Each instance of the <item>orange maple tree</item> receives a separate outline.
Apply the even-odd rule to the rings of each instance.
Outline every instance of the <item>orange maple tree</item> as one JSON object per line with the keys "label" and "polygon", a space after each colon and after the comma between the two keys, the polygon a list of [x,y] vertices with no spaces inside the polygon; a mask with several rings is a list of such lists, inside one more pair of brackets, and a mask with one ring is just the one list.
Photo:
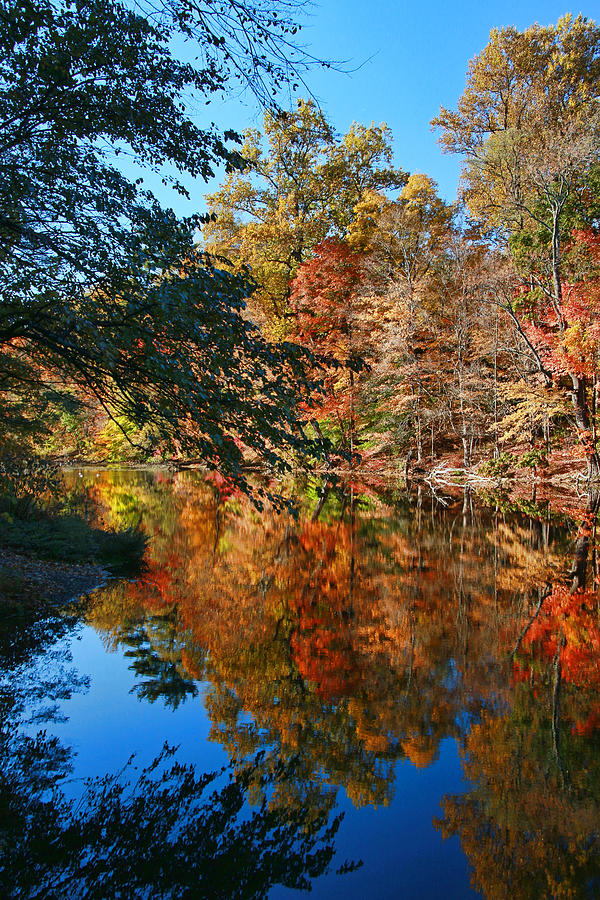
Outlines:
{"label": "orange maple tree", "polygon": [[[315,398],[319,407],[317,418],[321,421],[329,419],[337,425],[341,433],[341,445],[352,452],[355,445],[357,391],[359,386],[360,374],[364,369],[364,357],[368,352],[370,330],[360,302],[361,256],[350,249],[344,241],[328,239],[317,246],[311,259],[300,266],[291,288],[290,304],[296,318],[296,338],[318,354],[334,360],[336,364],[324,373],[324,394]],[[309,418],[313,418],[316,411],[306,409]]]}

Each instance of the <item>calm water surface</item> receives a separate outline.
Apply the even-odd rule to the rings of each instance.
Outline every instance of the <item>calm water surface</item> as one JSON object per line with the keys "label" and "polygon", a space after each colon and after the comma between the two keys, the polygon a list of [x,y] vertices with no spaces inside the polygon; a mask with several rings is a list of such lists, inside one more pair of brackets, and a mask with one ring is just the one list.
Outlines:
{"label": "calm water surface", "polygon": [[309,889],[318,898],[596,897],[600,891],[600,641],[591,544],[582,562],[582,523],[561,524],[542,508],[531,518],[455,501],[395,497],[383,490],[329,497],[323,505],[307,490],[299,520],[256,510],[226,487],[196,473],[90,472],[67,479],[67,490],[85,496],[89,513],[114,528],[140,524],[148,538],[145,571],[134,580],[113,580],[76,610],[41,624],[27,644],[6,647],[3,658],[3,763],[13,820],[8,852],[13,897],[139,897],[292,898]]}

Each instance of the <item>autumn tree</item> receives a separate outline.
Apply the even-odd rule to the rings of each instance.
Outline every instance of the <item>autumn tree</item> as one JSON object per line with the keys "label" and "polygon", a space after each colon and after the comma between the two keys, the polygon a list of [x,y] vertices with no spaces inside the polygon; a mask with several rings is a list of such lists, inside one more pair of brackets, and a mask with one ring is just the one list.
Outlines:
{"label": "autumn tree", "polygon": [[361,302],[359,287],[362,273],[360,256],[339,240],[328,239],[315,247],[313,258],[301,264],[291,286],[290,308],[295,318],[295,337],[318,354],[333,358],[339,365],[326,373],[324,381],[325,395],[316,397],[317,410],[307,409],[307,414],[315,423],[315,417],[332,423],[341,436],[341,444],[352,456],[357,446],[357,393],[360,377],[366,366],[365,357],[372,355],[370,320],[373,318],[372,311],[366,310]]}
{"label": "autumn tree", "polygon": [[328,237],[343,237],[355,204],[367,190],[399,187],[405,180],[404,172],[393,167],[389,129],[384,125],[366,127],[354,124],[344,137],[337,136],[321,109],[312,101],[300,100],[292,113],[266,112],[263,131],[247,130],[240,153],[245,162],[244,171],[232,171],[221,188],[207,198],[210,211],[215,218],[204,227],[205,243],[209,249],[250,267],[259,287],[256,297],[264,316],[277,320],[289,313],[290,283],[300,264],[308,259],[315,246]]}
{"label": "autumn tree", "polygon": [[539,300],[539,294],[528,293],[523,296],[523,306],[532,317],[523,323],[523,331],[537,352],[544,367],[557,380],[565,376],[578,379],[581,387],[588,384],[590,409],[587,418],[575,418],[580,438],[592,467],[596,458],[596,413],[600,352],[598,321],[600,313],[600,240],[592,231],[574,231],[567,247],[571,279],[561,283],[561,300],[549,307]]}
{"label": "autumn tree", "polygon": [[410,433],[419,463],[423,459],[428,436],[433,449],[435,432],[445,434],[452,430],[456,411],[462,423],[460,431],[466,465],[470,464],[473,437],[466,434],[473,424],[472,392],[467,382],[476,383],[466,374],[473,357],[475,321],[482,307],[481,296],[475,271],[482,254],[475,241],[462,237],[455,209],[438,196],[436,183],[425,174],[415,173],[409,177],[397,200],[390,201],[372,192],[355,207],[355,218],[349,232],[349,243],[366,254],[363,293],[370,295],[370,304],[378,310],[378,353],[373,368],[372,389],[383,410],[387,410]]}
{"label": "autumn tree", "polygon": [[475,449],[478,444],[486,442],[494,435],[497,448],[498,380],[506,378],[507,352],[499,350],[499,339],[506,336],[507,328],[500,328],[493,296],[494,280],[494,257],[489,246],[476,231],[464,228],[453,233],[438,269],[439,289],[441,305],[438,325],[444,350],[438,362],[438,376],[445,385],[445,395],[449,421],[448,434],[454,433],[462,445],[463,465],[468,468],[473,462]]}
{"label": "autumn tree", "polygon": [[[0,155],[4,175],[0,198],[0,390],[8,424],[25,415],[23,397],[33,395],[32,412],[50,402],[93,397],[118,424],[122,419],[151,431],[155,446],[199,457],[240,478],[241,440],[260,444],[274,465],[285,445],[300,439],[291,413],[307,373],[306,354],[290,345],[272,345],[248,322],[244,310],[254,286],[247,277],[198,253],[194,245],[200,217],[181,220],[114,163],[119,153],[127,154],[142,171],[171,169],[165,177],[180,192],[184,174],[207,179],[218,165],[239,166],[241,159],[231,140],[236,136],[200,126],[188,115],[184,100],[191,95],[209,100],[227,85],[228,68],[248,59],[250,82],[282,74],[269,52],[258,53],[262,40],[287,31],[288,15],[279,20],[269,3],[164,3],[147,18],[117,2],[7,2],[0,9]],[[198,66],[178,61],[172,54],[172,40],[180,33],[213,35]]]}
{"label": "autumn tree", "polygon": [[[559,312],[563,302],[564,266],[564,244],[574,224],[593,221],[597,214],[597,149],[600,130],[600,29],[585,17],[566,15],[554,26],[532,26],[521,33],[514,27],[493,30],[487,47],[470,63],[466,87],[455,112],[443,108],[432,123],[442,129],[441,143],[446,151],[462,153],[466,159],[463,171],[464,197],[471,212],[508,242],[523,282],[541,306],[541,316],[554,309],[559,330],[563,327]],[[566,372],[578,434],[584,438],[590,474],[598,475],[598,458],[586,438],[591,428],[588,377],[573,370]],[[513,313],[519,324],[524,320],[513,305]],[[550,384],[553,376],[546,370],[543,375]]]}

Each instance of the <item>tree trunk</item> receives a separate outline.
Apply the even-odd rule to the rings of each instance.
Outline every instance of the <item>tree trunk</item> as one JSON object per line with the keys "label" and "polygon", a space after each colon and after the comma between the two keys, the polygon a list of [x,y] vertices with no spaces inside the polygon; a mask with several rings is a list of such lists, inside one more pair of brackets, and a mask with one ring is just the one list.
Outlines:
{"label": "tree trunk", "polygon": [[600,459],[594,441],[588,405],[586,379],[575,375],[571,375],[573,389],[571,393],[578,435],[586,454],[588,479],[597,479],[600,475]]}
{"label": "tree trunk", "polygon": [[350,369],[350,388],[351,392],[350,401],[350,454],[351,460],[350,464],[351,470],[354,466],[355,438],[355,415],[354,392],[354,372]]}
{"label": "tree trunk", "polygon": [[587,564],[591,537],[594,530],[600,502],[600,494],[594,491],[589,494],[586,510],[586,519],[580,528],[576,539],[574,557],[570,574],[572,578],[571,591],[585,590],[586,586]]}
{"label": "tree trunk", "polygon": [[560,308],[562,301],[562,289],[560,265],[561,258],[560,235],[560,225],[559,221],[560,213],[560,207],[556,206],[553,210],[552,237],[552,268],[553,288],[555,304],[555,310],[561,323]]}
{"label": "tree trunk", "polygon": [[494,458],[499,457],[498,434],[498,307],[496,304],[495,311],[494,348],[494,393],[493,397],[494,409]]}
{"label": "tree trunk", "polygon": [[422,461],[423,455],[422,432],[421,412],[420,405],[420,385],[419,390],[415,396],[414,403],[415,429],[417,460],[418,464]]}

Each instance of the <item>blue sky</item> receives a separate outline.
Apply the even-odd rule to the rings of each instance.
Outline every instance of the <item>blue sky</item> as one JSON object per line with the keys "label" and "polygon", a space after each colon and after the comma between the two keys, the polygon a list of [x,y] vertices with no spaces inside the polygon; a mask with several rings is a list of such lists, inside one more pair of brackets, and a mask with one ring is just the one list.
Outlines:
{"label": "blue sky", "polygon": [[[306,79],[336,129],[344,133],[354,120],[367,124],[385,122],[390,126],[394,139],[395,162],[406,170],[426,172],[438,182],[441,195],[449,201],[455,200],[460,164],[459,159],[442,154],[429,124],[441,105],[454,107],[463,89],[468,61],[486,45],[491,28],[512,25],[522,29],[533,23],[552,24],[569,11],[599,21],[600,2],[588,2],[585,7],[568,7],[553,0],[502,0],[494,3],[484,0],[433,0],[410,3],[399,0],[321,0],[312,5],[303,27],[302,42],[319,58],[346,60],[346,69],[358,69],[349,75],[330,70],[314,70]],[[261,115],[251,98],[238,98],[203,108],[203,114],[223,128],[260,127]],[[202,183],[191,184],[192,199],[188,202],[162,196],[182,214],[204,209],[203,195],[218,184],[221,176],[207,186]]]}

